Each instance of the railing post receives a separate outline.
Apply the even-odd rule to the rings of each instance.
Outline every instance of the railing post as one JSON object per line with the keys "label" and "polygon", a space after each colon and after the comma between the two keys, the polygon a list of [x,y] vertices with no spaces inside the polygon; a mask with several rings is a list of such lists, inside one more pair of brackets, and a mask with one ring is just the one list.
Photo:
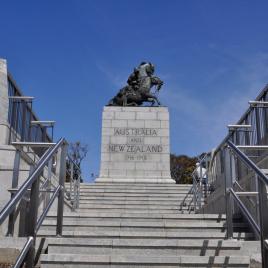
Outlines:
{"label": "railing post", "polygon": [[62,234],[63,217],[64,199],[64,185],[66,177],[66,167],[67,147],[67,143],[64,143],[61,148],[60,153],[60,160],[59,179],[59,185],[61,186],[58,197],[57,219],[56,235],[61,236]]}
{"label": "railing post", "polygon": [[226,214],[227,234],[227,238],[232,238],[233,236],[233,213],[232,198],[229,189],[232,188],[232,173],[231,162],[232,164],[230,150],[227,146],[227,148],[225,148],[225,188]]}
{"label": "railing post", "polygon": [[50,199],[51,193],[50,195],[51,185],[52,169],[53,163],[53,159],[50,159],[48,163],[48,167],[47,180],[47,185],[45,185],[45,190],[47,190],[47,192],[45,192],[44,199],[44,204],[43,208],[45,209],[47,206]]}
{"label": "railing post", "polygon": [[[18,149],[16,149],[14,161],[13,171],[12,180],[12,189],[17,188],[18,184],[19,177],[20,165],[21,151]],[[10,213],[8,223],[8,230],[7,235],[9,236],[13,236],[14,232],[15,216],[15,210],[14,210]],[[11,195],[11,199],[12,198],[14,194],[12,191]]]}
{"label": "railing post", "polygon": [[258,183],[259,189],[259,207],[260,227],[261,232],[260,237],[261,241],[262,259],[262,266],[263,268],[267,268],[268,266],[268,250],[266,246],[265,245],[265,240],[268,239],[268,215],[267,210],[268,212],[267,196],[267,192],[265,183],[261,180],[259,178],[259,185]]}
{"label": "railing post", "polygon": [[27,228],[27,234],[28,238],[30,236],[34,237],[34,240],[32,245],[27,255],[26,262],[26,268],[30,268],[34,267],[35,249],[35,239],[36,235],[35,233],[37,221],[38,208],[39,204],[39,193],[40,175],[33,183],[31,188],[30,199],[30,206],[28,219]]}
{"label": "railing post", "polygon": [[197,202],[196,193],[197,191],[196,186],[197,188],[196,184],[196,180],[197,179],[193,178],[193,187],[194,185],[193,189],[193,193],[194,207],[194,213],[196,213],[196,212],[197,208],[196,210]]}
{"label": "railing post", "polygon": [[76,209],[75,208],[74,193],[74,186],[75,188],[74,183],[74,165],[71,159],[70,161],[70,170],[71,168],[70,177],[70,199],[72,203],[72,210]]}

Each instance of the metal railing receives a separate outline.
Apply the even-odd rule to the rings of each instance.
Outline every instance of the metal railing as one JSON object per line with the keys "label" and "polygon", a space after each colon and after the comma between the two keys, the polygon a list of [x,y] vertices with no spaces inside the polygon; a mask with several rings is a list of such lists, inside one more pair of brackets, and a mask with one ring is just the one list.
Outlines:
{"label": "metal railing", "polygon": [[266,247],[267,233],[268,223],[266,217],[267,212],[266,189],[266,176],[262,170],[268,167],[268,107],[268,84],[261,92],[254,101],[249,101],[249,107],[238,122],[236,124],[228,126],[229,133],[216,149],[212,153],[212,155],[208,170],[208,183],[215,190],[215,194],[208,198],[208,206],[213,202],[218,202],[222,205],[213,208],[215,212],[224,213],[225,208],[227,217],[227,236],[232,237],[232,216],[237,213],[243,216],[252,228],[257,239],[261,239],[262,247],[263,267],[268,267]]}
{"label": "metal railing", "polygon": [[[66,167],[67,143],[64,139],[60,139],[57,143],[48,144],[38,144],[34,146],[44,146],[49,147],[32,169],[28,178],[12,195],[13,196],[0,212],[0,225],[9,217],[12,217],[12,215],[16,207],[27,194],[30,190],[29,204],[29,208],[25,226],[26,226],[25,235],[28,239],[16,262],[14,267],[18,268],[25,262],[27,268],[31,268],[34,266],[35,248],[35,243],[36,235],[49,210],[56,198],[58,198],[57,215],[56,235],[62,235],[63,216],[64,198],[64,184],[66,176]],[[58,179],[58,184],[55,188],[50,190],[52,194],[45,207],[42,214],[38,217],[38,208],[40,204],[40,196],[45,189],[40,188],[40,178],[45,169],[49,169],[51,172],[52,164],[51,164],[56,155],[58,159],[59,164],[56,171]],[[13,178],[13,186],[17,187],[16,182],[17,184],[18,170],[18,166],[14,169]],[[19,162],[19,152],[18,151],[15,158],[16,166]],[[12,231],[9,226],[9,232]],[[28,145],[24,143],[23,145]],[[11,221],[9,220],[9,225]]]}
{"label": "metal railing", "polygon": [[[261,145],[268,144],[268,109],[264,109],[268,107],[268,84],[264,88],[254,101],[249,101],[249,107],[237,123],[236,125],[230,125],[228,134],[213,152],[211,161],[209,167],[208,172],[209,184],[213,185],[216,189],[223,186],[224,176],[224,168],[223,153],[223,149],[227,141],[230,140],[237,145]],[[261,159],[261,155],[257,156],[259,157],[255,157],[257,161]]]}
{"label": "metal railing", "polygon": [[[33,111],[32,107],[33,97],[24,96],[19,89],[15,82],[12,78],[10,74],[8,74],[8,84],[9,106],[8,121],[10,126],[9,143],[16,141],[41,142],[52,142],[53,138],[53,131],[54,121],[40,121],[36,115]],[[47,134],[49,129],[51,129],[51,135]],[[43,152],[39,153],[42,154]]]}
{"label": "metal railing", "polygon": [[67,194],[72,205],[72,210],[78,209],[79,208],[80,192],[80,183],[82,179],[82,175],[80,167],[75,163],[69,155],[68,154],[67,161],[67,167],[68,165],[67,172],[67,177],[70,184],[69,185],[69,191]]}
{"label": "metal railing", "polygon": [[[268,267],[268,246],[267,242],[268,236],[268,204],[267,195],[268,177],[240,148],[230,141],[226,141],[227,146],[224,153],[225,155],[225,178],[226,206],[227,228],[227,234],[228,238],[233,238],[233,221],[234,205],[237,205],[244,216],[248,221],[254,232],[261,242],[262,258],[262,267]],[[236,191],[234,188],[237,182],[233,175],[237,169],[240,162],[242,162],[253,174],[256,179],[258,187],[258,191],[240,192]],[[257,217],[249,210],[242,199],[243,196],[252,196],[257,199],[256,202],[258,205],[257,209],[258,209]],[[263,146],[253,146],[257,149],[263,149]],[[240,146],[245,150],[246,146]]]}
{"label": "metal railing", "polygon": [[[202,166],[208,167],[208,159],[210,158],[209,154],[205,154],[201,160],[199,160],[199,166],[197,166],[194,170],[191,175],[193,183],[190,189],[182,201],[180,205],[180,210],[182,210],[182,207],[187,205],[186,199],[190,197],[190,199],[188,203],[188,210],[189,212],[193,210],[194,210],[195,214],[202,206],[202,200],[206,201],[205,200],[208,194],[208,188],[209,186],[207,182],[207,169]],[[193,202],[193,207],[192,205]]]}

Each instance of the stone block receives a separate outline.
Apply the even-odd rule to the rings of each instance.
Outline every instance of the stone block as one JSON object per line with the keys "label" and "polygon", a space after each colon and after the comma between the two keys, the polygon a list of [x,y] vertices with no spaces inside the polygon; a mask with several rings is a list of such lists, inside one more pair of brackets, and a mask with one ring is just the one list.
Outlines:
{"label": "stone block", "polygon": [[156,144],[154,145],[160,144],[161,140],[160,137],[144,137],[144,144]]}
{"label": "stone block", "polygon": [[114,127],[120,127],[118,128],[123,127],[128,127],[127,122],[127,120],[112,120],[112,122],[111,126]]}
{"label": "stone block", "polygon": [[104,108],[103,114],[101,156],[101,163],[100,178],[97,179],[97,182],[134,182],[171,183],[175,183],[170,177],[169,163],[170,159],[169,154],[169,133],[168,110],[166,107],[107,107]]}
{"label": "stone block", "polygon": [[145,120],[128,120],[127,123],[128,124],[127,127],[132,128],[144,128],[145,126]]}
{"label": "stone block", "polygon": [[145,128],[160,128],[161,126],[161,121],[159,120],[146,120],[145,123]]}
{"label": "stone block", "polygon": [[141,111],[143,112],[137,112],[136,114],[136,118],[137,120],[142,119],[140,120],[145,120],[148,122],[146,123],[150,122],[146,120],[155,120],[157,119],[157,112],[145,112]]}
{"label": "stone block", "polygon": [[165,129],[165,128],[169,129],[169,121],[165,120],[161,120],[160,122],[161,126],[160,127]]}
{"label": "stone block", "polygon": [[126,112],[115,112],[115,116],[114,119],[124,119],[131,120],[135,119],[135,114],[134,112],[130,112],[124,111]]}
{"label": "stone block", "polygon": [[157,117],[158,120],[162,120],[169,121],[169,114],[165,112],[158,112]]}
{"label": "stone block", "polygon": [[169,138],[170,137],[161,137],[161,144],[164,145],[169,146],[170,143]]}
{"label": "stone block", "polygon": [[111,120],[102,120],[102,127],[105,128],[103,127],[107,128],[111,127]]}
{"label": "stone block", "polygon": [[102,118],[105,120],[106,119],[114,119],[115,115],[113,111],[109,111],[111,112],[103,112]]}

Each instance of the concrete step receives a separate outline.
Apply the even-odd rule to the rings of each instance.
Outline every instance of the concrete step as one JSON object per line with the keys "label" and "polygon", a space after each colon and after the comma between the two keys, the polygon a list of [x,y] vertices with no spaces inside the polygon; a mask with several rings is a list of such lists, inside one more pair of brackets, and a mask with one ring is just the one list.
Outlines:
{"label": "concrete step", "polygon": [[[82,183],[80,184],[80,188],[128,188],[126,189],[133,188],[177,188],[191,188],[192,186],[192,184],[173,184],[167,183],[169,184],[161,183],[162,184],[156,183],[118,183],[112,182],[114,183]],[[71,184],[67,183],[64,185],[68,186]]]}
{"label": "concrete step", "polygon": [[107,204],[106,203],[102,204],[96,203],[80,203],[79,207],[80,209],[84,208],[91,209],[135,209],[140,210],[138,209],[145,210],[178,210],[180,209],[180,205],[175,203],[175,205],[173,202],[173,205],[159,205],[144,203],[133,204],[126,202],[128,203],[115,203],[111,202]]}
{"label": "concrete step", "polygon": [[[80,202],[85,201],[98,201],[96,202],[105,201],[142,201],[151,202],[155,201],[160,202],[164,201],[175,202],[182,202],[180,201],[184,200],[185,196],[164,197],[139,197],[138,200],[136,196],[96,196],[88,195],[84,195],[80,197]],[[193,196],[191,195],[190,195],[185,199],[187,200],[191,200]]]}
{"label": "concrete step", "polygon": [[[132,239],[137,238],[144,239],[148,238],[153,239],[165,238],[176,239],[226,239],[226,233],[218,231],[210,230],[202,230],[202,232],[190,231],[185,232],[179,231],[173,231],[165,230],[152,232],[144,231],[125,231],[120,229],[118,230],[94,230],[88,231],[71,230],[69,231],[63,230],[63,237],[76,237],[99,238],[127,238]],[[240,233],[234,232],[234,239],[238,239],[240,240],[247,239],[249,240],[253,238],[252,233],[238,232]],[[55,236],[55,230],[48,230],[40,229],[37,235],[40,237],[51,237]]]}
{"label": "concrete step", "polygon": [[98,208],[94,208],[82,207],[78,209],[78,212],[87,211],[91,210],[89,211],[96,213],[101,211],[106,213],[110,212],[125,213],[131,213],[135,214],[139,213],[156,214],[156,213],[163,214],[169,214],[190,213],[194,213],[193,210],[189,211],[187,207],[183,207],[182,210],[176,209],[141,209],[121,208],[123,209],[117,208],[102,208],[104,209]]}
{"label": "concrete step", "polygon": [[[227,220],[225,214],[187,214],[183,214],[165,213],[161,214],[157,213],[144,213],[140,212],[136,213],[127,213],[129,212],[122,213],[114,212],[88,211],[80,211],[72,212],[64,211],[64,218],[85,218],[89,219],[98,218],[103,220],[107,219],[109,220],[121,218],[124,219],[146,219],[146,220],[150,219],[157,220],[161,219],[186,220],[191,220],[195,219],[200,220],[211,220],[219,222]],[[56,213],[51,210],[48,214],[47,218],[56,218]]]}
{"label": "concrete step", "polygon": [[58,239],[52,238],[47,239],[48,249],[48,254],[57,254],[61,253],[66,254],[81,254],[102,255],[106,254],[113,255],[134,255],[141,256],[139,255],[152,256],[177,256],[184,255],[207,256],[242,255],[249,252],[259,252],[260,248],[260,243],[256,241],[245,241],[223,240],[192,240],[160,239],[90,239],[90,240],[83,238],[62,238]]}
{"label": "concrete step", "polygon": [[251,259],[247,256],[146,256],[124,255],[94,255],[72,254],[50,254],[46,255],[41,255],[41,266],[44,268],[52,267],[57,268],[62,267],[67,268],[76,267],[147,267],[215,267],[248,267]]}
{"label": "concrete step", "polygon": [[83,193],[143,193],[168,194],[176,194],[180,193],[187,194],[189,190],[184,188],[184,189],[143,189],[117,189],[119,188],[110,189],[102,188],[104,189],[96,188],[89,188],[87,189],[80,189],[80,192]]}
{"label": "concrete step", "polygon": [[85,203],[110,204],[110,203],[125,204],[145,204],[149,205],[154,204],[159,204],[159,205],[163,204],[167,205],[182,204],[180,203],[184,200],[186,203],[191,201],[192,199],[191,195],[190,197],[189,197],[185,199],[180,197],[181,198],[164,199],[164,198],[160,200],[154,199],[138,198],[140,199],[132,198],[134,199],[114,198],[110,198],[104,197],[106,198],[100,197],[102,198],[96,198],[88,197],[80,198],[80,204]]}
{"label": "concrete step", "polygon": [[184,196],[188,193],[186,192],[177,192],[173,193],[163,192],[164,193],[158,192],[154,192],[156,193],[150,192],[134,192],[128,193],[123,191],[121,192],[82,192],[81,190],[80,195],[81,197],[86,196],[94,196],[99,197],[106,196],[110,196],[119,197],[117,196],[126,197],[132,196],[135,197],[147,197],[145,198],[154,197],[158,197],[163,198],[163,197],[167,198],[171,197],[175,198],[176,197],[186,197]]}
{"label": "concrete step", "polygon": [[[144,221],[122,220],[122,219],[111,221],[96,220],[92,219],[90,220],[81,218],[73,219],[67,219],[65,218],[63,222],[64,230],[74,230],[86,228],[90,229],[91,228],[120,228],[121,230],[125,228],[135,228],[145,229],[148,231],[155,231],[164,229],[168,230],[189,230],[198,229],[196,230],[205,229],[211,230],[213,229],[222,231],[225,230],[226,225],[225,222],[219,222],[202,220],[182,221],[184,220],[173,221],[169,220],[149,221],[151,220]],[[44,229],[49,227],[54,228],[56,225],[56,219],[46,219],[43,223],[41,228]],[[234,223],[234,228],[238,228],[243,229],[247,226],[245,223]]]}

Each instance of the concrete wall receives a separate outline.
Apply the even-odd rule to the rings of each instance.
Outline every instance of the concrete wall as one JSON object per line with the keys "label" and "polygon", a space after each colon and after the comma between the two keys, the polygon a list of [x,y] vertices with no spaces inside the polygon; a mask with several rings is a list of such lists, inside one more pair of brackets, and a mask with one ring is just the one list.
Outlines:
{"label": "concrete wall", "polygon": [[2,59],[0,59],[0,144],[8,144],[8,135],[9,131],[8,116],[8,108],[9,104],[8,91],[7,67],[7,65],[6,60]]}

